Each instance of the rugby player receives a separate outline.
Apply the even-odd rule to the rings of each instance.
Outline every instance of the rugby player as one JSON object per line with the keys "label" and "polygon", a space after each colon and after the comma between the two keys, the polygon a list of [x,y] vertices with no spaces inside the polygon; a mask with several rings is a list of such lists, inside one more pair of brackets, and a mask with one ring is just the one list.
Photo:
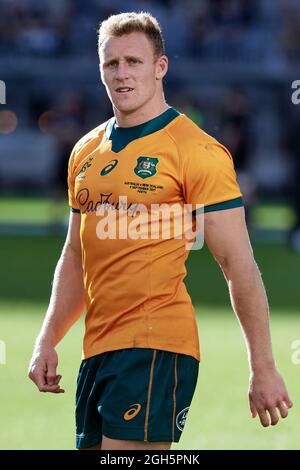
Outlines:
{"label": "rugby player", "polygon": [[[204,237],[209,250],[220,266],[228,283],[232,305],[242,327],[248,352],[250,371],[249,401],[252,417],[259,415],[262,426],[275,425],[280,417],[285,418],[292,404],[284,383],[276,368],[271,346],[267,297],[249,240],[245,219],[242,195],[236,177],[232,156],[224,146],[202,130],[186,116],[167,104],[162,83],[169,67],[160,26],[149,13],[115,14],[101,23],[99,31],[99,53],[101,78],[112,104],[113,117],[88,133],[75,146],[69,160],[68,178],[70,213],[68,234],[56,268],[49,306],[35,346],[29,369],[29,376],[42,392],[63,393],[60,383],[61,375],[57,374],[58,358],[55,347],[86,309],[83,357],[78,376],[76,399],[76,448],[81,449],[123,450],[169,449],[172,443],[179,441],[197,383],[200,355],[195,313],[184,283],[187,250],[184,237],[126,236],[105,225],[107,216],[101,208],[130,222],[137,216],[139,204],[148,209],[154,204],[203,206]],[[126,211],[120,206],[120,197],[127,199]],[[146,220],[143,225],[144,235],[151,222]]]}

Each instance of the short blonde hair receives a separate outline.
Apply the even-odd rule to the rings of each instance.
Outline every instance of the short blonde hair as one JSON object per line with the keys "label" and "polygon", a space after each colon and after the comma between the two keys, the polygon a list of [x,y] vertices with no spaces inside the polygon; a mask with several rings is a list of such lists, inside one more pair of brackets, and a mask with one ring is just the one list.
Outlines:
{"label": "short blonde hair", "polygon": [[129,12],[112,15],[107,19],[100,23],[98,31],[98,52],[105,39],[110,36],[114,37],[118,37],[135,32],[141,32],[145,34],[153,45],[154,55],[156,59],[165,53],[164,41],[160,24],[155,17],[153,17],[150,13],[141,11],[143,12]]}

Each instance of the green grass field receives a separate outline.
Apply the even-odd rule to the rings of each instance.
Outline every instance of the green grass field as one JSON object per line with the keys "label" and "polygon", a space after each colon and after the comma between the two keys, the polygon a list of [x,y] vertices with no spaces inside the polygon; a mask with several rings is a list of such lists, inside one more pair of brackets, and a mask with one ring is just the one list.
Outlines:
{"label": "green grass field", "polygon": [[[300,414],[299,379],[300,365],[294,365],[291,360],[291,342],[300,338],[300,318],[299,314],[300,296],[298,285],[300,255],[296,255],[284,246],[260,245],[254,247],[255,255],[263,275],[272,308],[271,321],[274,349],[279,367],[286,380],[294,406],[288,418],[275,427],[265,429],[260,426],[259,421],[251,418],[247,402],[248,369],[244,344],[237,322],[230,308],[226,286],[221,272],[206,249],[199,252],[192,252],[188,264],[189,273],[187,283],[197,310],[202,356],[198,386],[180,443],[172,445],[174,450],[187,449],[300,449]],[[67,392],[60,395],[40,394],[27,378],[27,369],[34,341],[44,315],[50,290],[54,267],[64,240],[59,237],[2,237],[0,239],[0,252],[2,281],[0,287],[0,338],[6,345],[6,365],[0,365],[0,421],[2,425],[0,435],[0,449],[74,449],[74,400],[76,376],[80,361],[83,321],[75,325],[58,349],[60,360],[59,371],[63,376],[62,382]]]}

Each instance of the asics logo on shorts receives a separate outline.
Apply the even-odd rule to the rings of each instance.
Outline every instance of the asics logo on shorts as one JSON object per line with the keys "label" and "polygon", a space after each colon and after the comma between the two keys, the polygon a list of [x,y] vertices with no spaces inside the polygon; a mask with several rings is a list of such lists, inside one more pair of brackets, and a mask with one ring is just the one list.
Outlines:
{"label": "asics logo on shorts", "polygon": [[131,408],[125,412],[124,417],[123,415],[124,420],[130,420],[134,418],[140,411],[141,409],[141,405],[139,404],[134,404],[129,406],[131,406]]}

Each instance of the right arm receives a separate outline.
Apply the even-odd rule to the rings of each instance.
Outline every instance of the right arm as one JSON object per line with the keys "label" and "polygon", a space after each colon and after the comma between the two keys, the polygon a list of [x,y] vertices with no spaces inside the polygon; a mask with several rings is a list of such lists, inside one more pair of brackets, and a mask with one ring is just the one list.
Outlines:
{"label": "right arm", "polygon": [[59,393],[63,392],[59,385],[61,376],[56,374],[58,359],[55,347],[66,334],[74,323],[78,320],[85,308],[85,300],[83,278],[82,261],[80,239],[80,214],[71,212],[70,216],[68,233],[66,239],[60,258],[56,266],[49,305],[39,334],[36,340],[32,358],[30,363],[28,376],[37,386],[40,391]]}

